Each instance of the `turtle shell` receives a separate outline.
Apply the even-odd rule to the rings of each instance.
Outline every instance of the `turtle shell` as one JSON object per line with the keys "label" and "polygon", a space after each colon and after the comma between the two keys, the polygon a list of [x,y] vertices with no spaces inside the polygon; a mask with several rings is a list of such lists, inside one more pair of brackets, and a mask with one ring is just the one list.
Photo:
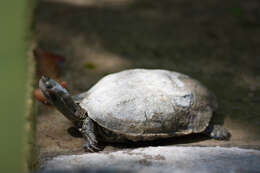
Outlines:
{"label": "turtle shell", "polygon": [[80,105],[87,110],[89,117],[101,126],[107,129],[120,134],[124,134],[128,136],[136,137],[157,136],[157,138],[203,132],[209,123],[213,113],[217,106],[216,98],[199,82],[186,75],[171,71],[163,70],[131,69],[108,75],[103,78],[88,91],[85,98],[81,101]]}

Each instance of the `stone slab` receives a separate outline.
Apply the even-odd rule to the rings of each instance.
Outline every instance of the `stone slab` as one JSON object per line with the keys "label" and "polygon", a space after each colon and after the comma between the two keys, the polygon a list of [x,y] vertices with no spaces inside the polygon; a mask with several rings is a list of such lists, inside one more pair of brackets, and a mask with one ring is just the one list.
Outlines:
{"label": "stone slab", "polygon": [[215,147],[187,147],[165,146],[163,147],[152,147],[140,148],[131,150],[129,149],[118,151],[110,152],[90,153],[78,155],[64,155],[58,156],[44,162],[41,167],[44,172],[53,171],[82,172],[120,172],[157,173],[161,172],[166,173],[180,173],[208,173],[206,172],[217,173],[221,172],[230,173],[248,172],[253,173],[260,172],[260,151],[251,149],[250,149]]}

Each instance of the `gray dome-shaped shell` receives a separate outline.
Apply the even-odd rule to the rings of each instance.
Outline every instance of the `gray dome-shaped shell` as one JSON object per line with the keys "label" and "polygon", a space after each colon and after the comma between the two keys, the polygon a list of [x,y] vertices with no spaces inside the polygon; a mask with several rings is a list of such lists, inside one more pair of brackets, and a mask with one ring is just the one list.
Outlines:
{"label": "gray dome-shaped shell", "polygon": [[202,84],[186,75],[165,70],[156,70],[134,69],[132,70],[127,70],[117,73],[111,74],[103,78],[88,91],[86,97],[81,101],[81,106],[87,110],[89,117],[98,123],[99,125],[112,131],[130,136],[172,136],[203,132],[208,125],[213,113],[217,106],[216,99]]}

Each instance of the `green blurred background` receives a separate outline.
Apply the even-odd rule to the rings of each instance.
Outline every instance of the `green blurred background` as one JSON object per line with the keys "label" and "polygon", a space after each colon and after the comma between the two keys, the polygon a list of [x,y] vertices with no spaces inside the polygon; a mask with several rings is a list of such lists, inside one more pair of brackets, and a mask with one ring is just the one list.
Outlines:
{"label": "green blurred background", "polygon": [[1,77],[0,86],[0,102],[1,106],[0,113],[0,135],[1,139],[0,156],[0,172],[2,173],[6,172],[11,173],[19,173],[24,171],[24,164],[23,160],[25,139],[23,137],[24,132],[25,112],[27,92],[27,64],[27,56],[29,41],[29,36],[30,12],[33,10],[28,6],[29,0],[24,0],[8,1],[4,0],[0,2],[0,22],[1,20],[0,29],[0,79]]}

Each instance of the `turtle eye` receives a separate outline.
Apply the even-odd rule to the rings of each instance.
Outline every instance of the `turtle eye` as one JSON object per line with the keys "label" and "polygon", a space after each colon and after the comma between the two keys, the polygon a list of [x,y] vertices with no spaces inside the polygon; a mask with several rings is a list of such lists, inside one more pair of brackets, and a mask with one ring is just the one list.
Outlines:
{"label": "turtle eye", "polygon": [[48,81],[46,83],[45,81],[46,88],[51,89],[52,87],[51,83]]}

